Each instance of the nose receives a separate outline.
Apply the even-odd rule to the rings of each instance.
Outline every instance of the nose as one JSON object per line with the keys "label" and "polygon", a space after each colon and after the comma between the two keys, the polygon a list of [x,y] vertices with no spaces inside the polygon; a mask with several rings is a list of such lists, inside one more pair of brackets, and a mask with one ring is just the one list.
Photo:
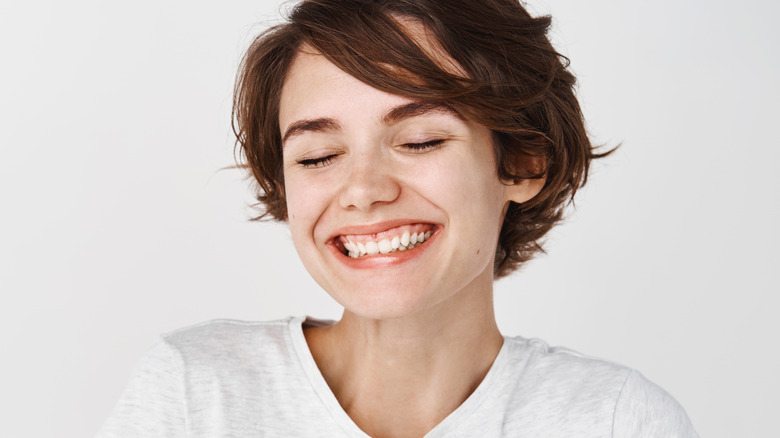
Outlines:
{"label": "nose", "polygon": [[382,158],[379,154],[361,154],[350,160],[350,171],[346,172],[339,198],[340,207],[347,209],[355,209],[363,211],[367,211],[380,204],[393,202],[400,194],[401,188],[392,171],[392,165]]}

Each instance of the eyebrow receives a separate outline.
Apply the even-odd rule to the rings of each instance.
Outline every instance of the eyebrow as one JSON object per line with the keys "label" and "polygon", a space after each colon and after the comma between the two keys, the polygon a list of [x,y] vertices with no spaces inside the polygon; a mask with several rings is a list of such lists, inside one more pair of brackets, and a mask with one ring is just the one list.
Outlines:
{"label": "eyebrow", "polygon": [[452,115],[460,119],[463,118],[453,110],[446,104],[438,102],[412,102],[407,104],[396,107],[389,111],[383,118],[383,123],[387,125],[393,124],[405,119],[424,115],[432,113],[440,113]]}
{"label": "eyebrow", "polygon": [[308,119],[296,121],[289,126],[282,137],[282,145],[286,142],[288,138],[308,132],[326,132],[337,131],[341,129],[341,125],[335,120],[331,118],[319,118],[317,119]]}
{"label": "eyebrow", "polygon": [[[439,113],[451,115],[461,119],[461,116],[444,103],[432,102],[410,102],[393,108],[382,118],[382,122],[386,125],[391,125],[409,118],[435,113]],[[286,129],[282,137],[282,145],[291,137],[308,132],[331,132],[341,130],[341,126],[334,118],[318,118],[316,119],[305,119],[294,122]]]}

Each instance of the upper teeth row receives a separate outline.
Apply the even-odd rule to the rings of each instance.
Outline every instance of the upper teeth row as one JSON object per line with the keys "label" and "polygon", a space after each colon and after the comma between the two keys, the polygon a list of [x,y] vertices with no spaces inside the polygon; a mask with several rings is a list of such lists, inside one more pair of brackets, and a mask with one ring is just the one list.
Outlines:
{"label": "upper teeth row", "polygon": [[376,241],[358,242],[345,242],[343,246],[347,249],[349,257],[356,258],[366,255],[384,254],[413,248],[421,244],[431,236],[431,231],[416,233],[411,233],[407,230],[400,236],[396,236],[391,239],[383,239],[377,242]]}

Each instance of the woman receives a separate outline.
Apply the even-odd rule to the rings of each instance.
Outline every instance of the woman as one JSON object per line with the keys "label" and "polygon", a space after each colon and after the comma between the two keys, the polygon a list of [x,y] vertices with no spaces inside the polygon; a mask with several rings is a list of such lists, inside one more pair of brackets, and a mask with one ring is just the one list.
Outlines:
{"label": "woman", "polygon": [[237,84],[234,110],[236,135],[247,166],[258,183],[264,214],[289,224],[296,250],[313,278],[345,308],[337,323],[300,318],[261,323],[213,321],[166,335],[141,364],[100,437],[196,436],[438,437],[442,436],[613,437],[696,437],[684,411],[668,394],[630,369],[533,340],[501,336],[493,314],[493,279],[508,274],[540,250],[539,241],[562,217],[563,207],[586,180],[590,160],[599,157],[589,142],[573,90],[575,80],[546,38],[550,17],[532,18],[516,0],[459,1],[405,0],[304,0],[293,10],[289,22],[263,33],[248,49]]}

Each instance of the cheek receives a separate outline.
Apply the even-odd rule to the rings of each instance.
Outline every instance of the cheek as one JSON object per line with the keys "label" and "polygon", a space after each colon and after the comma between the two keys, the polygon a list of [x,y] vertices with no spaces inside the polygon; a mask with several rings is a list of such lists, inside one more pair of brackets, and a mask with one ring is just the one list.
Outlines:
{"label": "cheek", "polygon": [[492,163],[482,162],[471,159],[467,160],[458,159],[440,163],[436,166],[431,166],[427,169],[423,178],[417,177],[419,185],[426,195],[430,199],[447,211],[455,211],[466,210],[478,220],[481,212],[485,217],[494,215],[494,210],[500,212],[503,205],[503,187],[496,174]]}
{"label": "cheek", "polygon": [[314,238],[314,228],[317,222],[317,214],[318,206],[316,196],[311,196],[314,189],[308,190],[300,184],[290,180],[286,186],[287,192],[286,200],[288,215],[287,223],[290,231],[290,235],[293,244],[300,259],[308,271],[312,272],[312,262],[315,258],[316,250],[316,242]]}
{"label": "cheek", "polygon": [[286,203],[288,218],[288,223],[294,238],[297,233],[297,231],[305,227],[307,216],[307,212],[311,210],[311,198],[307,197],[302,185],[294,179],[285,178]]}
{"label": "cheek", "polygon": [[288,223],[294,240],[298,241],[303,238],[313,237],[313,231],[328,205],[329,199],[333,198],[330,192],[332,185],[311,179],[292,176],[285,178],[286,202],[288,217]]}

